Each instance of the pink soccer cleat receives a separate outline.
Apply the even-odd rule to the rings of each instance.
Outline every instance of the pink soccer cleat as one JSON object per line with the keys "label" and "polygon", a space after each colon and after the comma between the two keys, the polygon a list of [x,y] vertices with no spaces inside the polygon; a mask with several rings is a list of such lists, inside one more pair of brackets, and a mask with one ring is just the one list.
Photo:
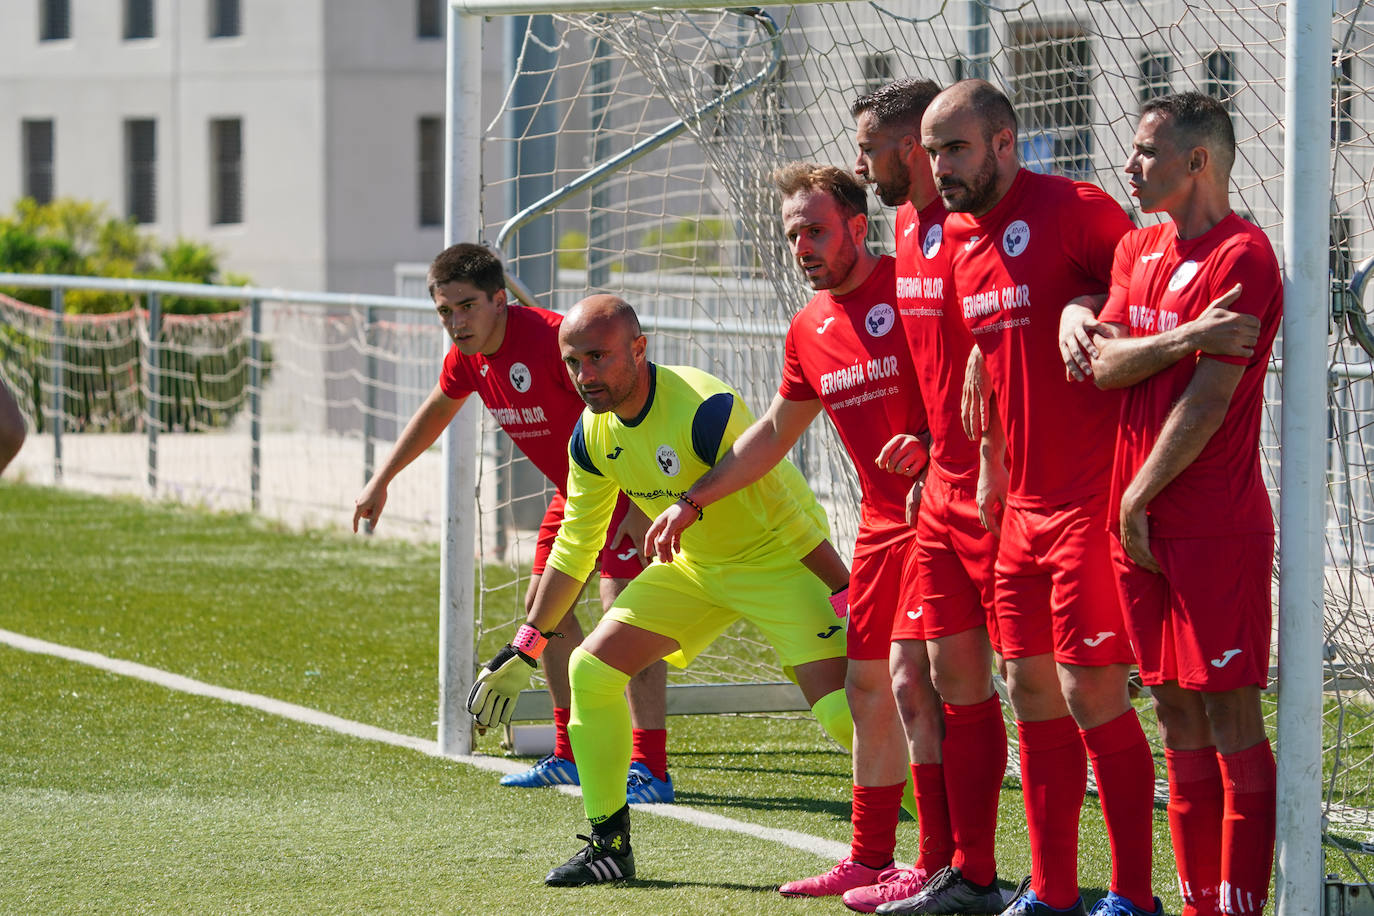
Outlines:
{"label": "pink soccer cleat", "polygon": [[830,871],[820,875],[786,883],[779,888],[780,895],[794,897],[811,897],[840,896],[848,891],[889,880],[898,874],[898,870],[890,866],[882,868],[870,868],[847,857],[838,862]]}
{"label": "pink soccer cleat", "polygon": [[846,891],[843,895],[843,901],[849,909],[859,912],[874,913],[878,905],[886,902],[908,898],[918,893],[927,882],[928,877],[924,870],[910,868],[898,870],[889,878],[879,883]]}

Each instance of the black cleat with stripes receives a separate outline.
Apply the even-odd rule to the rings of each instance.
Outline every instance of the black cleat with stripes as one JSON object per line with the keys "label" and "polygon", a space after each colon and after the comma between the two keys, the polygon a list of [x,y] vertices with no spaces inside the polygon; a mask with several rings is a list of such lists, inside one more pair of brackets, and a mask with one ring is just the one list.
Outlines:
{"label": "black cleat with stripes", "polygon": [[595,835],[591,836],[577,835],[588,844],[564,864],[553,869],[545,878],[545,885],[559,887],[569,887],[596,884],[633,878],[635,874],[633,853],[630,847],[628,831],[617,831],[603,836]]}

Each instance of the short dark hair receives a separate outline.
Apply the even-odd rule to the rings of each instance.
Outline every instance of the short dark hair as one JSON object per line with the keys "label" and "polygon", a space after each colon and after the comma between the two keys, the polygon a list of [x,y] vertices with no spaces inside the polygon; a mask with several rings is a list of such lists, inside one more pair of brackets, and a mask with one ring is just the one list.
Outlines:
{"label": "short dark hair", "polygon": [[821,191],[831,194],[847,220],[858,214],[867,215],[867,195],[864,187],[852,173],[838,167],[804,162],[795,162],[776,168],[772,177],[775,185],[784,198],[805,190]]}
{"label": "short dark hair", "polygon": [[1190,148],[1203,145],[1217,158],[1221,174],[1228,177],[1235,158],[1236,143],[1233,125],[1226,107],[1220,100],[1196,91],[1186,91],[1157,97],[1149,100],[1141,107],[1140,118],[1156,112],[1169,116],[1183,146]]}
{"label": "short dark hair", "polygon": [[970,106],[980,123],[984,126],[985,138],[989,138],[1002,129],[1010,129],[1015,137],[1018,130],[1018,123],[1015,111],[1008,97],[994,85],[984,80],[966,80],[970,84],[968,97]]}
{"label": "short dark hair", "polygon": [[489,249],[481,245],[470,243],[458,243],[447,248],[435,257],[427,272],[427,289],[432,299],[438,286],[457,281],[468,283],[489,296],[505,288],[505,274],[499,258]]}
{"label": "short dark hair", "polygon": [[851,116],[857,119],[860,114],[867,112],[873,116],[878,128],[900,127],[919,134],[921,120],[927,107],[940,91],[940,87],[932,80],[915,78],[901,78],[857,97],[851,104]]}

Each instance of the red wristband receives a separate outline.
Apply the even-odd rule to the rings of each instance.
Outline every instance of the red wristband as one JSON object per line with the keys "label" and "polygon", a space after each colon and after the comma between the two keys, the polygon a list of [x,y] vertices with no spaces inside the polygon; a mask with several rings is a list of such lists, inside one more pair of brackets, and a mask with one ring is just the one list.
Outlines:
{"label": "red wristband", "polygon": [[525,655],[532,659],[538,659],[547,643],[547,638],[535,628],[527,624],[523,624],[512,641],[511,646]]}

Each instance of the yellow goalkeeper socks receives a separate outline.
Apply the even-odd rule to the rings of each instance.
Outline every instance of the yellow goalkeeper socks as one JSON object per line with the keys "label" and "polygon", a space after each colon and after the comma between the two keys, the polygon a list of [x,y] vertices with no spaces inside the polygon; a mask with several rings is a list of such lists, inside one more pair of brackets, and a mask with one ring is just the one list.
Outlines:
{"label": "yellow goalkeeper socks", "polygon": [[626,804],[626,781],[632,750],[630,715],[625,693],[630,677],[577,647],[570,657],[569,671],[572,699],[568,733],[577,762],[586,815],[594,823],[615,813]]}

